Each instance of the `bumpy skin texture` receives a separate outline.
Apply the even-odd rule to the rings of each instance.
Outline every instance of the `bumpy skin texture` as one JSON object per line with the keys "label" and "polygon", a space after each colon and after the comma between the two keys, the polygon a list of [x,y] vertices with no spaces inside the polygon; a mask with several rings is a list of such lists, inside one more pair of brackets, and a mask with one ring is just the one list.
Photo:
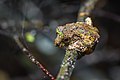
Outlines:
{"label": "bumpy skin texture", "polygon": [[55,45],[61,47],[65,47],[69,50],[75,50],[81,53],[88,54],[89,54],[93,51],[95,46],[98,41],[99,37],[100,37],[98,33],[98,29],[97,28],[92,26],[92,24],[87,24],[90,22],[85,21],[87,22],[79,22],[67,24],[63,26],[59,26],[56,30],[57,36],[55,40]]}

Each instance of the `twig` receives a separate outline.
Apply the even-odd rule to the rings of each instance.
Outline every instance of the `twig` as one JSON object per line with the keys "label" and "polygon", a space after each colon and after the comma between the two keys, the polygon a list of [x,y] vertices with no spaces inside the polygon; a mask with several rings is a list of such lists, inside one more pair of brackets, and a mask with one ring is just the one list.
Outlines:
{"label": "twig", "polygon": [[79,10],[78,15],[77,21],[84,21],[86,17],[87,18],[90,14],[93,9],[94,9],[95,5],[96,4],[98,0],[86,0],[86,1],[81,7]]}
{"label": "twig", "polygon": [[20,42],[22,41],[18,38],[20,38],[20,34],[25,41],[24,36],[24,23],[22,29],[21,35],[19,32],[19,36],[16,30],[16,33],[10,32],[12,33],[0,30],[0,34],[1,34],[14,39],[17,44],[20,48],[31,61],[33,63],[37,65],[48,77],[50,77],[51,80],[55,80],[55,79],[51,73],[37,60],[35,58],[32,54],[33,53],[29,53],[31,52],[27,49],[29,48],[25,48],[28,46],[24,46],[23,43],[24,42]]}
{"label": "twig", "polygon": [[14,39],[18,45],[29,59],[30,59],[32,63],[36,64],[48,77],[50,77],[51,80],[55,80],[55,79],[50,73],[40,62],[36,60],[34,56],[27,50],[19,39],[20,38],[16,35],[15,34]]}
{"label": "twig", "polygon": [[[61,65],[61,68],[58,74],[60,75],[58,75],[56,80],[69,80],[70,77],[72,73],[74,68],[75,68],[75,64],[77,60],[78,56],[78,54],[76,50],[66,50],[66,54]],[[82,53],[80,57],[84,56],[82,55]]]}
{"label": "twig", "polygon": [[70,50],[66,50],[66,54],[61,65],[61,68],[58,74],[60,75],[58,75],[56,80],[69,80],[70,77],[73,71],[77,58],[78,54],[77,55],[77,51],[73,50],[69,51]]}

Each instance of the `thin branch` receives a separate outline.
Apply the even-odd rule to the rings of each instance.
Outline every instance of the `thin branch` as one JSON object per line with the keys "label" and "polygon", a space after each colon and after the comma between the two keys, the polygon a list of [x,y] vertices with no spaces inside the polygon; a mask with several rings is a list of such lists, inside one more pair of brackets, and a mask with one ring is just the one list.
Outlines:
{"label": "thin branch", "polygon": [[79,10],[78,15],[77,21],[84,21],[86,17],[87,19],[88,15],[89,17],[92,10],[93,10],[98,0],[86,0],[86,2],[81,6]]}
{"label": "thin branch", "polygon": [[[56,80],[69,80],[73,71],[74,67],[75,69],[75,64],[77,60],[78,56],[78,54],[76,50],[66,50],[66,52],[65,56],[61,65],[61,68],[58,74],[60,75],[58,75]],[[82,57],[83,55],[82,54],[78,57]]]}
{"label": "thin branch", "polygon": [[35,58],[24,46],[21,41],[20,41],[18,36],[16,36],[18,35],[14,36],[14,39],[18,45],[29,59],[31,60],[31,62],[38,66],[48,77],[50,77],[51,80],[55,80],[55,79],[45,67],[37,60]]}
{"label": "thin branch", "polygon": [[[19,39],[20,37],[20,35],[17,35],[17,31],[16,34],[12,32],[11,33],[9,32],[5,32],[7,31],[0,30],[0,34],[3,35],[7,36],[8,37],[13,38],[17,44],[20,48],[31,61],[33,63],[37,65],[48,77],[50,77],[51,80],[55,80],[56,79],[52,76],[54,75],[51,75],[49,71],[38,61],[37,61],[33,55],[32,56],[32,52],[31,54],[26,45],[23,45],[23,43],[26,44],[24,41],[22,43],[21,40]],[[22,36],[23,40],[26,40],[24,38],[24,26],[23,24],[21,35]]]}

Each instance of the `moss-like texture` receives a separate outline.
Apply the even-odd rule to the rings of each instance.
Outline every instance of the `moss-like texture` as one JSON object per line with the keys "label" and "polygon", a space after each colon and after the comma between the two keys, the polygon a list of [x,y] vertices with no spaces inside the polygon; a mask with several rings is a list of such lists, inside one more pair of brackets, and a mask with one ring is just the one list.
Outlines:
{"label": "moss-like texture", "polygon": [[87,21],[85,22],[79,22],[67,24],[63,26],[59,26],[56,30],[57,34],[57,38],[55,40],[55,45],[59,46],[60,47],[65,47],[69,50],[75,50],[82,53],[87,54],[91,53],[93,51],[94,47],[98,41],[99,37],[98,30],[95,26],[94,28],[91,24],[87,24],[91,22]]}
{"label": "moss-like texture", "polygon": [[77,59],[77,55],[78,57],[77,51],[73,50],[69,51],[70,50],[66,50],[66,52],[65,56],[61,65],[61,69],[60,70],[59,75],[58,75],[56,80],[69,80],[70,77],[75,66],[75,65]]}

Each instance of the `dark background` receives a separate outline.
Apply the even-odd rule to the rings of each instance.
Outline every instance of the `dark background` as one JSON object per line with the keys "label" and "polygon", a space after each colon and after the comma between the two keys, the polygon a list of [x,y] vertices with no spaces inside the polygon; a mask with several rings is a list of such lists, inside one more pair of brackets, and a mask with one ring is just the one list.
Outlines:
{"label": "dark background", "polygon": [[[13,38],[12,39],[13,35],[18,34],[22,34],[30,33],[31,35],[35,35],[35,38],[34,42],[30,42],[26,40],[23,35],[22,39],[32,53],[54,76],[57,76],[60,66],[61,63],[65,53],[64,49],[60,49],[56,47],[55,47],[53,43],[56,36],[55,32],[55,28],[59,25],[63,25],[67,23],[74,22],[76,22],[79,9],[81,5],[84,0],[0,0],[0,80],[49,80],[49,79],[36,65],[32,64],[28,58],[23,53],[15,42]],[[120,80],[120,26],[120,7],[119,0],[99,0],[98,4],[92,12],[91,14],[93,21],[94,25],[99,29],[101,37],[99,42],[94,52],[93,53],[82,58],[81,60],[77,61],[76,66],[73,73],[71,77],[71,80]],[[21,31],[24,30],[23,32]]]}

